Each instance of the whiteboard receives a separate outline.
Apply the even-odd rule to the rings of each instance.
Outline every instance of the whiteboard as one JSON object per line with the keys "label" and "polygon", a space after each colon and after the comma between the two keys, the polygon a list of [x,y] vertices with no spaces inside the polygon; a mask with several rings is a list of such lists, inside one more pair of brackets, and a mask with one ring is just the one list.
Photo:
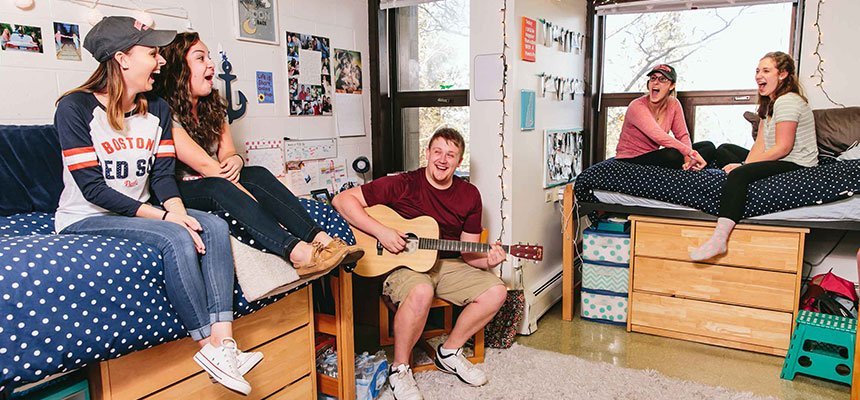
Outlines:
{"label": "whiteboard", "polygon": [[329,139],[297,140],[284,139],[284,161],[298,161],[324,159],[337,157],[337,139],[333,138]]}

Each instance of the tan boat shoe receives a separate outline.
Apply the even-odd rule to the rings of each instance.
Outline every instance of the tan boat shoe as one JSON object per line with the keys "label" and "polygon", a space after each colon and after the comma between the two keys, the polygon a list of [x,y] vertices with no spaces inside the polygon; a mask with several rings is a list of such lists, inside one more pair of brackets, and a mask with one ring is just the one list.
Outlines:
{"label": "tan boat shoe", "polygon": [[310,258],[307,262],[299,263],[293,263],[293,266],[299,276],[303,277],[330,270],[335,267],[341,264],[348,252],[344,249],[343,251],[335,252],[328,249],[320,243],[315,241],[310,244],[314,247]]}
{"label": "tan boat shoe", "polygon": [[346,254],[341,264],[350,264],[356,262],[364,256],[364,249],[354,245],[348,245],[346,242],[339,238],[335,238],[324,248],[335,254],[340,252],[346,250]]}

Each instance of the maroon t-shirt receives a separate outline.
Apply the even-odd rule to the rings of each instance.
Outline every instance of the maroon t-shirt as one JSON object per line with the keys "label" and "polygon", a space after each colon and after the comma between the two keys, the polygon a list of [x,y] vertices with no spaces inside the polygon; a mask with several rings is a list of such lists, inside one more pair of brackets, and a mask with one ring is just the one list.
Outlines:
{"label": "maroon t-shirt", "polygon": [[[475,186],[458,177],[454,176],[452,185],[444,191],[433,187],[425,176],[425,167],[419,169],[393,176],[382,177],[360,187],[368,206],[383,204],[393,209],[403,217],[408,219],[428,215],[439,223],[441,239],[459,240],[462,232],[477,234],[482,232],[481,218],[482,212],[482,203],[480,193]],[[440,252],[440,258],[451,258],[460,256],[458,252]]]}

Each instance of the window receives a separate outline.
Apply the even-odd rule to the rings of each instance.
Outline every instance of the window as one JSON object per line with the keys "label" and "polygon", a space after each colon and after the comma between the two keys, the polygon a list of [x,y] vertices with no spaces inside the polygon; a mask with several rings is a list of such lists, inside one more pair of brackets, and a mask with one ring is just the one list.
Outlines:
{"label": "window", "polygon": [[671,64],[678,73],[677,87],[679,91],[750,89],[755,87],[754,72],[760,58],[770,51],[790,52],[792,6],[789,2],[751,6],[635,14],[612,15],[606,16],[606,32],[604,74],[604,89],[606,93],[640,92],[645,90],[645,75],[652,66],[661,63]]}
{"label": "window", "polygon": [[616,153],[616,149],[619,139],[627,107],[623,106],[624,107],[606,107],[606,143],[605,158],[609,158],[614,157]]}
{"label": "window", "polygon": [[717,105],[715,106],[697,106],[695,111],[696,141],[711,141],[717,146],[724,143],[732,143],[748,149],[753,145],[752,130],[751,124],[742,117],[745,111],[755,112],[756,108],[754,105]]}
{"label": "window", "polygon": [[469,0],[443,0],[397,9],[397,18],[398,89],[402,91],[431,90],[456,90],[469,88]]}
{"label": "window", "polygon": [[458,174],[467,176],[469,172],[469,31],[469,0],[438,0],[411,6],[396,8],[383,11],[383,21],[387,21],[386,31],[392,36],[384,47],[388,49],[387,54],[383,51],[382,57],[387,57],[389,70],[382,73],[383,79],[388,79],[388,94],[383,93],[382,103],[388,105],[382,112],[391,145],[391,159],[386,165],[387,172],[413,169],[426,165],[425,152],[430,137],[438,127],[445,125],[455,128],[463,135],[467,145]]}
{"label": "window", "polygon": [[425,150],[428,146],[430,137],[440,125],[444,124],[456,129],[463,135],[466,142],[466,149],[462,163],[458,170],[458,175],[469,175],[469,107],[418,107],[402,109],[403,130],[406,146],[405,169],[410,170],[427,165],[426,154]]}
{"label": "window", "polygon": [[715,144],[732,143],[749,148],[752,143],[749,123],[743,119],[742,114],[755,108],[756,96],[754,72],[760,58],[766,53],[777,50],[792,53],[797,7],[793,2],[702,9],[603,15],[598,17],[597,26],[601,33],[597,47],[603,50],[599,70],[602,87],[596,137],[595,161],[613,157],[627,104],[645,92],[647,74],[655,64],[670,63],[678,73],[677,91],[693,141],[711,140]]}

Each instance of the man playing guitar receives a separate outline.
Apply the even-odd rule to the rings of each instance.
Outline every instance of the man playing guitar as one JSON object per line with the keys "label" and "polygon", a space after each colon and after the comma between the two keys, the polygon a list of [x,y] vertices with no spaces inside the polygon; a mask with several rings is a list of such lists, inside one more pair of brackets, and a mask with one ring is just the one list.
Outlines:
{"label": "man playing guitar", "polygon": [[[396,269],[385,280],[383,291],[398,307],[394,320],[395,353],[389,381],[394,397],[399,400],[423,399],[409,367],[410,354],[424,328],[434,295],[459,306],[465,306],[447,340],[436,349],[435,364],[441,371],[453,374],[468,385],[481,386],[487,382],[486,374],[468,361],[462,354],[462,347],[469,338],[490,321],[506,300],[506,288],[502,281],[489,270],[504,262],[508,254],[497,242],[487,253],[474,253],[440,252],[440,259],[429,272],[421,273],[405,268]],[[465,142],[459,131],[444,126],[434,133],[426,150],[427,167],[394,176],[382,177],[364,185],[341,192],[333,200],[333,205],[351,225],[377,238],[385,249],[397,254],[406,248],[405,234],[382,224],[367,214],[364,208],[379,204],[389,206],[406,219],[426,215],[430,216],[438,222],[442,239],[476,242],[480,241],[482,205],[480,193],[475,186],[453,175],[463,160]]]}

